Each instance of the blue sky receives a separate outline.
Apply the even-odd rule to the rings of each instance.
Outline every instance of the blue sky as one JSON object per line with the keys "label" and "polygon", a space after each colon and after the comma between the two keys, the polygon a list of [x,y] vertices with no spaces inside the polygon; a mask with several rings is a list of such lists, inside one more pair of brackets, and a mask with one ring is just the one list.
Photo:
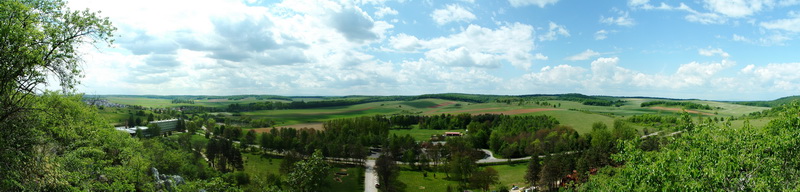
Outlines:
{"label": "blue sky", "polygon": [[246,94],[311,95],[409,95],[452,92],[488,94],[534,94],[579,93],[592,95],[643,96],[724,100],[770,100],[800,93],[800,49],[797,45],[800,31],[800,0],[719,0],[673,1],[642,0],[620,1],[523,0],[493,1],[462,0],[458,1],[407,0],[313,1],[242,1],[228,0],[210,1],[158,0],[128,1],[73,0],[68,3],[71,8],[100,11],[118,27],[116,43],[110,47],[83,46],[85,76],[78,91],[93,94],[225,95]]}

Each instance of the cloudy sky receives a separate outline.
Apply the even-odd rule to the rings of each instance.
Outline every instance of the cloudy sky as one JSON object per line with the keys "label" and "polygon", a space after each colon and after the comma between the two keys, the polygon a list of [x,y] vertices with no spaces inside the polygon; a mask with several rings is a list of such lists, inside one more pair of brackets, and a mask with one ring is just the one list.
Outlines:
{"label": "cloudy sky", "polygon": [[431,0],[257,1],[218,0],[208,1],[186,0],[139,0],[135,1],[69,0],[70,8],[98,10],[118,27],[116,43],[111,48],[84,46],[84,76],[79,91],[91,94],[231,95],[241,94],[312,95],[411,95],[431,93],[529,94],[580,93],[592,95],[643,96],[724,100],[770,100],[800,93],[800,0],[697,0],[684,2],[655,0],[605,1],[545,0],[437,1]]}

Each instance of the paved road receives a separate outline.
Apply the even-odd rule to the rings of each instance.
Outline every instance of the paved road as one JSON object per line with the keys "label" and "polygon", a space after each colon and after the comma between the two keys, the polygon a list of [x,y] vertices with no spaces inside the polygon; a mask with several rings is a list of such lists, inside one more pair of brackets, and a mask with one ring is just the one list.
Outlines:
{"label": "paved road", "polygon": [[377,175],[374,168],[375,166],[375,160],[373,159],[368,159],[365,164],[365,175],[364,179],[365,188],[364,186],[365,192],[375,192],[379,191],[375,187],[375,185],[378,179]]}

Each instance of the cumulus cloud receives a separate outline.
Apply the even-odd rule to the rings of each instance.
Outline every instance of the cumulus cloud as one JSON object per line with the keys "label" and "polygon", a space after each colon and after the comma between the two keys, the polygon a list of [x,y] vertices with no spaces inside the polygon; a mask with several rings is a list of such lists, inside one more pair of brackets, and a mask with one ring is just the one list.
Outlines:
{"label": "cumulus cloud", "polygon": [[556,40],[559,35],[561,36],[568,37],[570,36],[569,32],[564,25],[559,25],[553,22],[549,22],[549,28],[547,32],[543,34],[538,36],[539,41],[549,41]]}
{"label": "cumulus cloud", "polygon": [[582,83],[581,80],[585,79],[586,74],[585,73],[587,70],[583,68],[567,65],[559,65],[554,67],[548,66],[541,68],[539,72],[535,72],[524,75],[520,78],[527,82],[535,85],[541,87],[551,86],[555,85],[560,86],[578,86]]}
{"label": "cumulus cloud", "polygon": [[336,30],[342,34],[349,40],[355,42],[363,42],[378,39],[379,35],[373,31],[375,24],[371,17],[359,8],[357,7],[352,7],[333,14],[331,18],[330,23]]}
{"label": "cumulus cloud", "polygon": [[498,67],[501,61],[506,61],[517,67],[526,68],[530,67],[532,59],[541,59],[545,56],[534,55],[530,53],[534,49],[533,35],[534,31],[532,26],[518,23],[504,25],[496,29],[485,28],[477,25],[469,25],[466,29],[459,33],[444,37],[439,37],[427,40],[421,40],[416,37],[405,34],[400,34],[389,38],[390,46],[400,51],[424,51],[427,59],[451,66],[485,67],[492,68]]}
{"label": "cumulus cloud", "polygon": [[588,49],[584,51],[575,55],[570,56],[564,59],[571,61],[575,61],[586,60],[593,58],[592,57],[598,56],[601,54],[590,49]]}
{"label": "cumulus cloud", "polygon": [[713,63],[704,63],[692,62],[682,65],[672,74],[648,74],[623,67],[619,65],[621,59],[617,57],[601,57],[590,62],[590,68],[568,65],[546,66],[539,71],[526,74],[519,78],[511,80],[514,84],[507,87],[509,89],[528,89],[558,92],[574,92],[607,94],[614,93],[621,93],[628,94],[640,92],[652,95],[652,91],[661,91],[670,90],[669,92],[680,90],[684,91],[689,90],[696,94],[724,90],[725,84],[730,82],[729,77],[719,76],[720,72],[734,65],[732,62],[724,60]]}
{"label": "cumulus cloud", "polygon": [[509,3],[514,7],[522,7],[531,5],[535,5],[541,7],[539,8],[543,8],[548,5],[557,3],[560,0],[509,0]]}
{"label": "cumulus cloud", "polygon": [[377,17],[375,18],[383,18],[384,16],[391,15],[397,15],[399,12],[395,10],[390,7],[379,7],[381,8],[377,8],[378,10],[373,14]]}
{"label": "cumulus cloud", "polygon": [[443,25],[452,22],[468,22],[476,19],[476,16],[466,9],[456,4],[448,4],[445,8],[441,9],[437,9],[433,11],[430,16],[438,25]]}
{"label": "cumulus cloud", "polygon": [[537,53],[534,57],[534,59],[539,60],[547,60],[550,58],[540,53]]}
{"label": "cumulus cloud", "polygon": [[800,63],[779,63],[775,64],[769,64],[765,66],[758,66],[748,65],[740,71],[746,75],[751,76],[753,81],[766,88],[771,89],[771,91],[795,91],[800,90],[800,76],[795,72],[800,71]]}

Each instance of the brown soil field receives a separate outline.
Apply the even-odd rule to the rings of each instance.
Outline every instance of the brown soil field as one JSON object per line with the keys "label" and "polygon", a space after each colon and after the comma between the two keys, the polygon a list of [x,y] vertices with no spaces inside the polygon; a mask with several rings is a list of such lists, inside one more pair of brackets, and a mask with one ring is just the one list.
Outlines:
{"label": "brown soil field", "polygon": [[[673,111],[680,112],[684,111],[683,109],[677,108],[659,107],[650,107],[650,109],[662,110]],[[698,114],[713,116],[715,114],[703,112],[691,110],[684,110],[689,113]]]}
{"label": "brown soil field", "polygon": [[[293,128],[297,129],[308,128],[318,130],[323,130],[323,123],[305,123],[301,124],[297,124],[291,125],[279,126],[277,127],[278,129],[286,127],[287,128]],[[255,128],[257,129],[251,129],[254,130],[258,133],[267,132],[274,128]]]}

